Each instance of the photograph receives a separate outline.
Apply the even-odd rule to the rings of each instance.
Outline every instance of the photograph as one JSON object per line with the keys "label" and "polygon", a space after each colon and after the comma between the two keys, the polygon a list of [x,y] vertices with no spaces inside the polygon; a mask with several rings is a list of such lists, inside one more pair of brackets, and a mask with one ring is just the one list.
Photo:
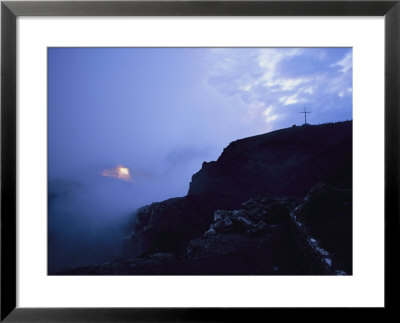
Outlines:
{"label": "photograph", "polygon": [[279,1],[191,1],[108,1],[28,1],[4,0],[1,4],[1,234],[0,322],[203,322],[249,322],[277,311],[290,314],[324,309],[342,318],[341,309],[363,310],[369,318],[397,310],[395,260],[399,243],[399,168],[400,0],[364,1],[351,0]]}
{"label": "photograph", "polygon": [[351,47],[47,47],[47,274],[57,276],[88,275],[353,275],[353,51]]}

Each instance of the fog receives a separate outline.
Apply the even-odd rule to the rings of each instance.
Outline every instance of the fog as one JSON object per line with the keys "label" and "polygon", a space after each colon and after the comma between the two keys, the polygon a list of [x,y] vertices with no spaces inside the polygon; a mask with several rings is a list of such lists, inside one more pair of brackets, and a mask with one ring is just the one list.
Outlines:
{"label": "fog", "polygon": [[[310,123],[319,123],[352,119],[352,90],[351,49],[305,49],[297,51],[286,49],[140,48],[48,48],[48,178],[49,182],[48,247],[49,274],[67,267],[106,262],[118,256],[123,237],[129,234],[135,220],[134,212],[139,207],[169,198],[186,195],[192,175],[200,169],[203,161],[216,160],[226,146],[234,140],[303,122],[302,110],[305,104],[311,112]],[[113,169],[119,165],[129,169],[129,180],[101,175],[106,170]]]}

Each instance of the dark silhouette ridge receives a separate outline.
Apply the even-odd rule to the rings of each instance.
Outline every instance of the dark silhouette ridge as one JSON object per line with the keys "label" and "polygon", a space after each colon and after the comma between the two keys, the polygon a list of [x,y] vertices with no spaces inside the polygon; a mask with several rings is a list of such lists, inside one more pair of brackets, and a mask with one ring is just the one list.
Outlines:
{"label": "dark silhouette ridge", "polygon": [[[296,126],[234,141],[227,146],[217,161],[203,163],[202,167],[192,178],[188,193],[185,197],[171,199],[146,206],[137,210],[137,221],[130,238],[126,240],[122,257],[124,261],[97,267],[87,267],[63,272],[73,274],[269,274],[351,274],[351,207],[341,205],[341,190],[349,191],[351,204],[352,170],[352,121],[325,124]],[[329,200],[331,191],[333,201],[329,204],[334,214],[326,218],[336,231],[350,235],[341,246],[335,247],[334,237],[327,233],[326,227],[313,219],[316,215],[302,215],[312,229],[312,236],[296,229],[296,222],[289,214],[316,184],[320,185],[328,195],[322,201]],[[322,248],[307,249],[308,238],[314,240],[330,249],[335,255],[313,257],[313,252]],[[217,210],[227,210],[225,230],[210,235],[210,230],[221,225]],[[338,265],[327,270],[322,263],[331,261],[333,257]],[[318,203],[318,189],[314,189],[316,204],[323,213],[324,202]],[[266,213],[266,217],[254,218],[251,214]],[[344,230],[338,230],[343,220]],[[244,215],[238,219],[237,212]],[[275,204],[283,207],[276,209]],[[250,200],[255,203],[243,203]],[[244,265],[242,259],[247,259]]]}
{"label": "dark silhouette ridge", "polygon": [[352,121],[343,122],[318,125],[309,125],[288,128],[235,141],[228,145],[216,162],[204,162],[200,171],[193,175],[187,196],[152,204],[138,210],[138,223],[133,235],[141,245],[138,249],[145,253],[164,252],[171,252],[179,254],[186,251],[187,242],[191,239],[202,235],[212,220],[215,209],[235,209],[250,198],[285,196],[304,197],[315,183],[322,182],[338,187],[352,187]]}
{"label": "dark silhouette ridge", "polygon": [[350,187],[352,174],[352,121],[314,126],[307,125],[299,127],[288,128],[232,142],[223,152],[216,162],[203,163],[202,169],[192,176],[188,196],[197,196],[202,197],[206,195],[213,198],[237,205],[250,197],[265,196],[303,196],[315,182],[322,181],[336,186]]}

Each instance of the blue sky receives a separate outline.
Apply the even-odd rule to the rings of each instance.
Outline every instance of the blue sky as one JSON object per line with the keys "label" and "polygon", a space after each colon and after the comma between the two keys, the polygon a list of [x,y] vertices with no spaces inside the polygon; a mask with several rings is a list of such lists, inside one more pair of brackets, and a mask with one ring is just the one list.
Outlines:
{"label": "blue sky", "polygon": [[[192,175],[200,169],[203,161],[216,160],[230,141],[304,123],[302,112],[305,106],[311,112],[307,122],[314,124],[352,119],[352,48],[48,48],[48,152],[49,192],[58,196],[49,209],[49,232],[52,239],[49,258],[56,269],[65,262],[77,264],[89,255],[105,257],[107,252],[97,253],[107,247],[104,237],[119,226],[138,207],[173,197],[186,195]],[[124,174],[118,174],[118,166],[124,166]],[[110,236],[109,241],[116,241],[115,236]],[[84,256],[76,258],[80,250]]]}
{"label": "blue sky", "polygon": [[165,172],[174,167],[185,167],[193,161],[197,165],[190,170],[199,169],[202,160],[216,159],[226,145],[233,140],[303,123],[303,115],[299,113],[306,107],[311,113],[308,118],[310,124],[352,119],[352,50],[348,48],[107,48],[49,48],[49,177],[68,176],[85,167],[103,167],[121,164],[146,169],[151,173],[158,171]]}

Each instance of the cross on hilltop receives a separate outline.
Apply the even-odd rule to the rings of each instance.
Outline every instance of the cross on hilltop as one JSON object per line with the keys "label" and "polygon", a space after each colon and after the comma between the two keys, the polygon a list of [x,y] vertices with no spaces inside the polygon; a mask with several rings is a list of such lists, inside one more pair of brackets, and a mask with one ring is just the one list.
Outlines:
{"label": "cross on hilltop", "polygon": [[307,112],[306,107],[304,107],[304,111],[299,113],[304,113],[304,117],[305,119],[304,123],[306,126],[307,122],[306,119],[307,113],[312,113],[308,111]]}

